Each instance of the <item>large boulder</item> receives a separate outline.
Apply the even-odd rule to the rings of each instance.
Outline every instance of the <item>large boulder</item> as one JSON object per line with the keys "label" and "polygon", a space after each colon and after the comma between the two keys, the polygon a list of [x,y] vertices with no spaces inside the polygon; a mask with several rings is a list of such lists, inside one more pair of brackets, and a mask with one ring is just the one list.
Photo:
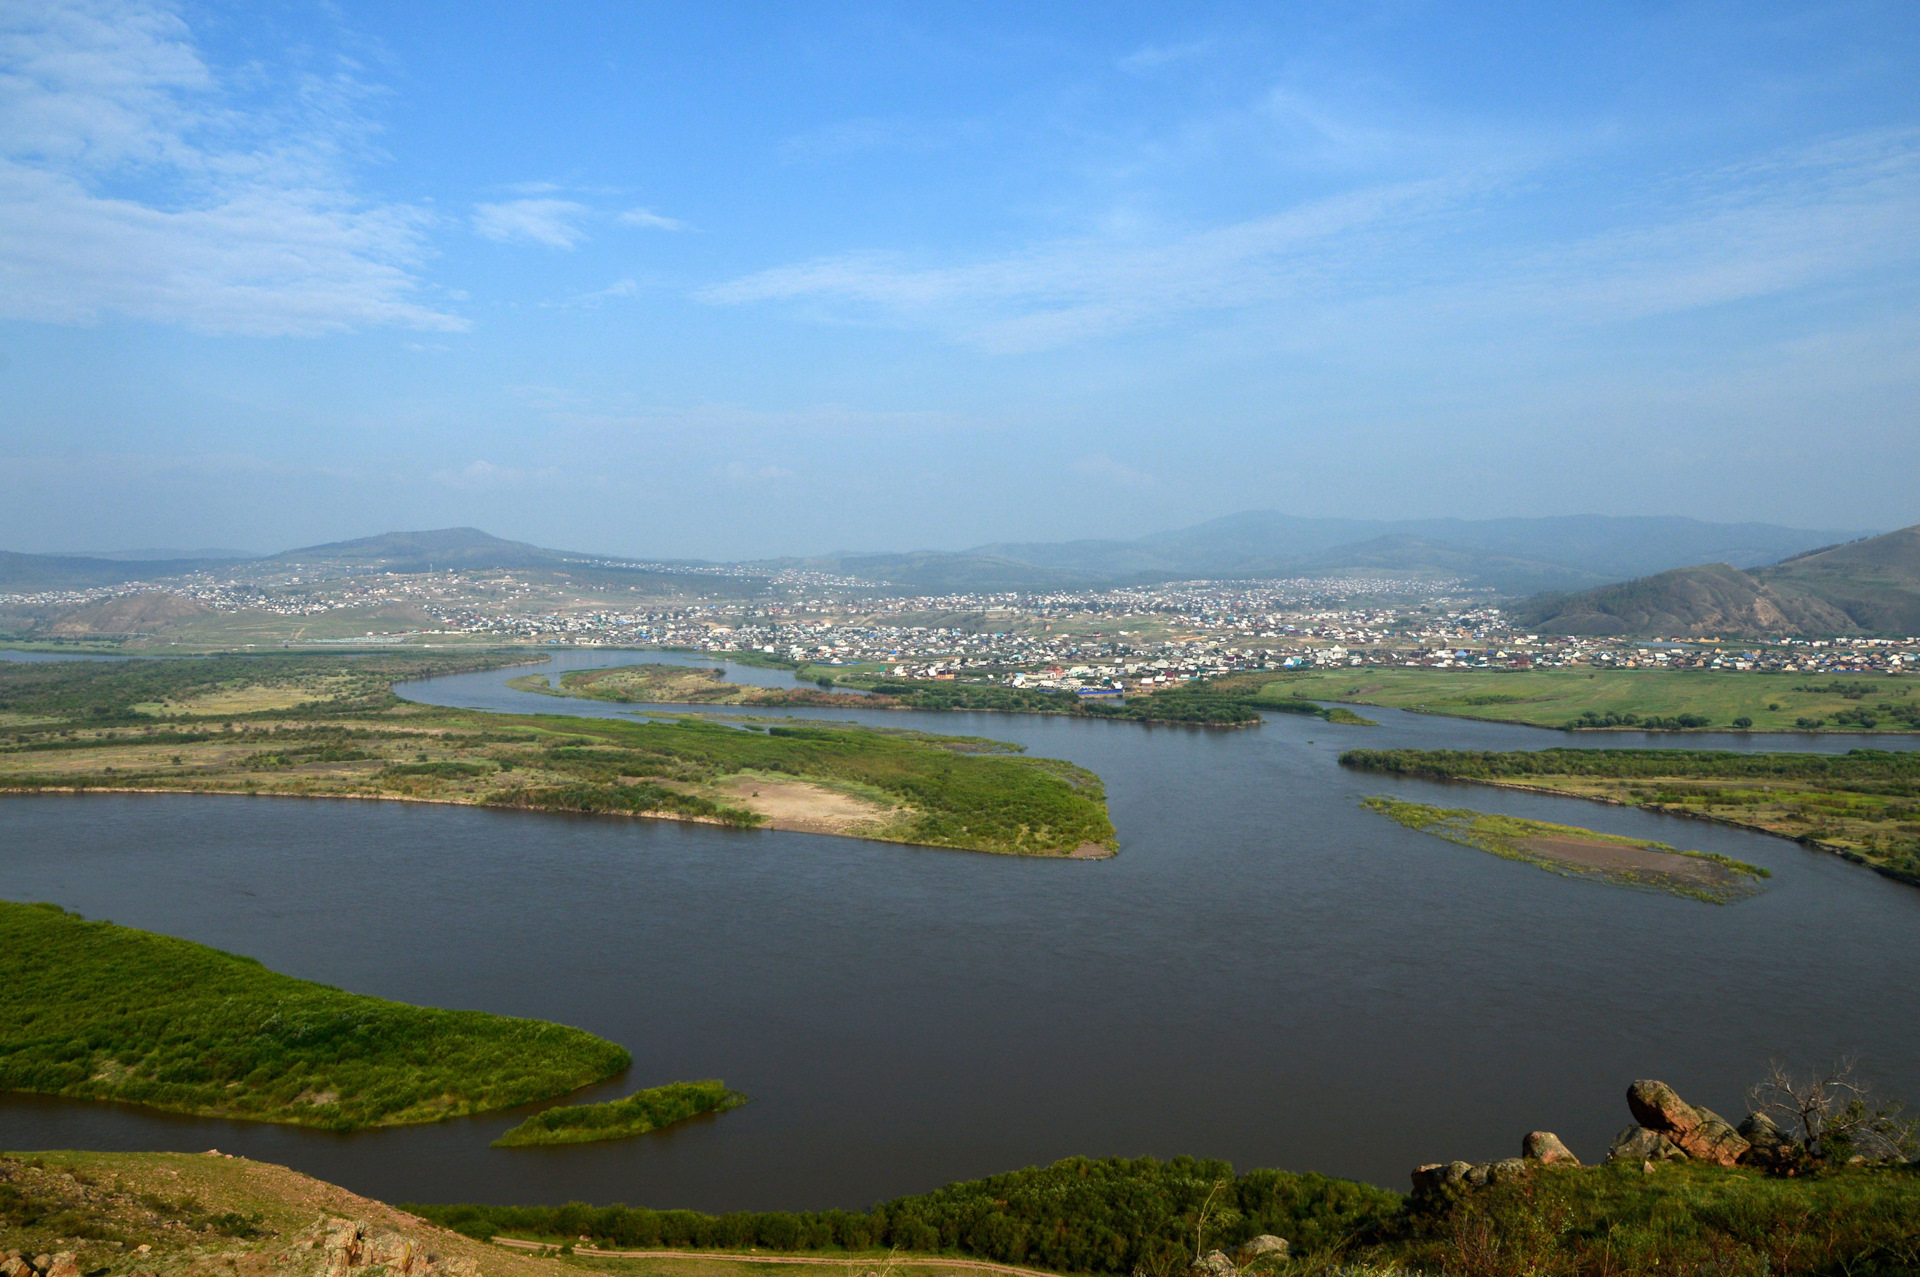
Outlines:
{"label": "large boulder", "polygon": [[1281,1259],[1288,1258],[1289,1244],[1287,1240],[1271,1234],[1261,1234],[1238,1246],[1233,1253],[1233,1260],[1242,1267],[1269,1256]]}
{"label": "large boulder", "polygon": [[1793,1174],[1804,1159],[1804,1151],[1798,1143],[1779,1130],[1778,1126],[1765,1113],[1749,1113],[1737,1130],[1750,1145],[1740,1159],[1740,1164],[1759,1167],[1781,1174]]}
{"label": "large boulder", "polygon": [[1688,1157],[1724,1166],[1734,1165],[1749,1147],[1749,1142],[1728,1123],[1710,1110],[1688,1104],[1669,1086],[1656,1080],[1642,1079],[1634,1082],[1626,1094],[1630,1110],[1642,1127],[1663,1134]]}
{"label": "large boulder", "polygon": [[1610,1146],[1606,1160],[1610,1162],[1650,1162],[1685,1159],[1686,1154],[1664,1134],[1641,1126],[1633,1126],[1621,1131]]}
{"label": "large boulder", "polygon": [[1553,1132],[1535,1131],[1527,1134],[1523,1139],[1522,1157],[1546,1165],[1577,1167],[1581,1165],[1579,1160]]}

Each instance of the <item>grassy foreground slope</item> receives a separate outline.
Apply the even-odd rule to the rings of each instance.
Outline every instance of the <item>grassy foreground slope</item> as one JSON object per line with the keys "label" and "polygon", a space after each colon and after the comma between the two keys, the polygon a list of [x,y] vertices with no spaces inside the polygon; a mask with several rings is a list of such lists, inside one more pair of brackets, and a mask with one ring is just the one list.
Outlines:
{"label": "grassy foreground slope", "polygon": [[1256,702],[1294,698],[1385,706],[1421,712],[1553,728],[1633,728],[1787,731],[1920,731],[1920,680],[1865,674],[1836,676],[1718,671],[1613,670],[1609,671],[1551,670],[1500,671],[1372,668],[1295,674],[1235,676],[1235,680],[1262,684]]}
{"label": "grassy foreground slope", "polygon": [[349,1130],[425,1122],[550,1098],[616,1073],[631,1063],[626,1049],[577,1029],[542,1021],[419,1007],[351,993],[272,972],[256,961],[183,940],[78,917],[53,906],[0,902],[0,1089],[138,1103],[170,1111]]}
{"label": "grassy foreground slope", "polygon": [[678,1247],[847,1252],[892,1248],[905,1264],[916,1254],[946,1253],[1068,1272],[1174,1277],[1187,1272],[1197,1250],[1226,1250],[1266,1232],[1291,1242],[1291,1261],[1264,1261],[1254,1272],[1362,1277],[1574,1275],[1735,1274],[1741,1277],[1910,1277],[1920,1263],[1920,1173],[1901,1166],[1838,1168],[1791,1180],[1744,1168],[1668,1164],[1647,1175],[1638,1164],[1532,1171],[1516,1181],[1420,1202],[1367,1185],[1317,1175],[1258,1169],[1239,1176],[1219,1161],[1075,1158],[887,1202],[868,1211],[733,1213],[720,1216],[613,1206],[506,1207],[409,1205],[406,1209],[471,1236],[511,1235],[571,1243],[584,1236],[603,1249]]}
{"label": "grassy foreground slope", "polygon": [[1890,877],[1920,885],[1920,751],[1853,750],[1840,755],[1713,751],[1548,749],[1537,751],[1351,750],[1340,756],[1342,765],[1366,771],[1543,791],[1702,818],[1784,836],[1872,867]]}
{"label": "grassy foreground slope", "polygon": [[[404,702],[387,689],[393,678],[418,669],[394,660],[303,656],[0,666],[0,790],[159,790],[410,799],[546,810],[654,815],[748,826],[766,823],[937,846],[1051,856],[1116,845],[1098,776],[1065,762],[1019,757],[1017,747],[984,740],[825,725],[723,724],[693,720],[635,722],[449,709]],[[809,805],[836,813],[834,824],[809,819]]]}

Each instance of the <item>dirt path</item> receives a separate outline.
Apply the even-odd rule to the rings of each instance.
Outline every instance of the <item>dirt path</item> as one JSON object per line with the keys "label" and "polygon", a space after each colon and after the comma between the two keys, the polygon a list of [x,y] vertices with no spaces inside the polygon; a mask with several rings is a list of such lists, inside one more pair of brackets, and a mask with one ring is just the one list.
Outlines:
{"label": "dirt path", "polygon": [[[638,1251],[608,1250],[576,1245],[574,1255],[587,1257],[704,1260],[774,1264],[828,1265],[871,1271],[888,1267],[911,1268],[935,1268],[1008,1274],[1012,1277],[1060,1277],[1056,1272],[957,1258],[910,1256],[888,1260],[876,1257],[861,1258],[845,1256],[830,1257],[781,1254],[716,1252],[700,1250],[656,1250]],[[497,1245],[523,1250],[539,1251],[552,1248],[546,1244],[497,1236],[490,1239]]]}

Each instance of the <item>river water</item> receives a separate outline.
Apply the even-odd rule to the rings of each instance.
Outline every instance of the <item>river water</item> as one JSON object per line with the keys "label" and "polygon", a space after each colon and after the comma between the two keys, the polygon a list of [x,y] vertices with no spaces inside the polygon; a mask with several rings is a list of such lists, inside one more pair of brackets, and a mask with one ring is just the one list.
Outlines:
{"label": "river water", "polygon": [[[608,1201],[717,1210],[851,1206],[1072,1154],[1194,1154],[1404,1185],[1416,1162],[1515,1155],[1526,1130],[1553,1129],[1590,1160],[1628,1120],[1624,1087],[1650,1075],[1737,1119],[1743,1090],[1773,1058],[1802,1063],[1853,1053],[1889,1094],[1920,1096],[1920,892],[1780,839],[1574,800],[1357,775],[1335,764],[1349,746],[1533,748],[1569,743],[1560,733],[1369,709],[1375,729],[1274,714],[1257,730],[1226,731],[1030,716],[819,711],[804,715],[997,737],[1096,769],[1106,780],[1122,853],[1109,861],[1029,860],[782,832],[377,802],[165,795],[13,796],[0,803],[0,898],[37,899],[258,957],[276,970],[406,1001],[547,1018],[584,1027],[631,1048],[635,1067],[589,1099],[674,1079],[718,1076],[754,1098],[745,1108],[630,1141],[555,1149],[489,1149],[518,1113],[347,1136],[0,1094],[0,1147],[217,1148],[290,1165],[387,1200]],[[1355,806],[1369,792],[1479,807],[1723,852],[1774,871],[1764,893],[1729,907],[1570,880],[1407,830]],[[503,685],[526,668],[434,679],[400,689],[415,700],[507,710],[619,715],[629,707],[519,693]],[[1775,748],[1913,747],[1913,738],[1607,735],[1607,745]],[[542,669],[619,664],[622,654],[575,651]],[[791,684],[783,671],[732,669],[758,684]]]}

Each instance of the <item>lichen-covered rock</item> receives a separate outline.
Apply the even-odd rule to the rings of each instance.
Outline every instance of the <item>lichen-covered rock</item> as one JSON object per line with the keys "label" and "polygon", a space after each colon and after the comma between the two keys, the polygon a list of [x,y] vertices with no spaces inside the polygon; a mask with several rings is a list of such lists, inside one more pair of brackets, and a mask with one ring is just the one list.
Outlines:
{"label": "lichen-covered rock", "polygon": [[1526,1177],[1532,1169],[1524,1158],[1516,1158],[1500,1159],[1489,1164],[1487,1168],[1489,1182],[1498,1183],[1509,1182]]}
{"label": "lichen-covered rock", "polygon": [[1558,1165],[1572,1167],[1580,1167],[1580,1161],[1553,1132],[1535,1131],[1527,1134],[1523,1139],[1522,1156],[1526,1159],[1538,1162],[1544,1165]]}
{"label": "lichen-covered rock", "polygon": [[1800,1145],[1783,1133],[1769,1117],[1762,1113],[1749,1113],[1740,1125],[1739,1134],[1748,1141],[1749,1147],[1740,1158],[1740,1164],[1762,1168],[1781,1174],[1793,1174],[1806,1156]]}
{"label": "lichen-covered rock", "polygon": [[1416,1196],[1425,1195],[1446,1185],[1464,1183],[1473,1165],[1459,1159],[1445,1163],[1424,1164],[1413,1171],[1413,1191]]}
{"label": "lichen-covered rock", "polygon": [[1262,1234],[1251,1239],[1235,1249],[1232,1257],[1239,1265],[1244,1266],[1262,1258],[1271,1257],[1285,1259],[1289,1252],[1289,1244],[1287,1240],[1271,1234]]}
{"label": "lichen-covered rock", "polygon": [[1197,1259],[1189,1268],[1190,1277],[1234,1277],[1238,1270],[1233,1261],[1223,1252],[1217,1249]]}
{"label": "lichen-covered rock", "polygon": [[44,1270],[46,1277],[83,1277],[76,1256],[70,1252],[61,1252],[51,1256],[50,1262]]}
{"label": "lichen-covered rock", "polygon": [[1644,1127],[1663,1135],[1688,1157],[1725,1166],[1734,1165],[1749,1147],[1749,1142],[1728,1123],[1710,1110],[1686,1103],[1672,1088],[1657,1080],[1643,1079],[1634,1082],[1627,1092],[1628,1104],[1636,1120]]}
{"label": "lichen-covered rock", "polygon": [[1686,1154],[1663,1133],[1640,1126],[1632,1126],[1621,1131],[1610,1146],[1606,1161],[1612,1162],[1649,1162],[1684,1159]]}

